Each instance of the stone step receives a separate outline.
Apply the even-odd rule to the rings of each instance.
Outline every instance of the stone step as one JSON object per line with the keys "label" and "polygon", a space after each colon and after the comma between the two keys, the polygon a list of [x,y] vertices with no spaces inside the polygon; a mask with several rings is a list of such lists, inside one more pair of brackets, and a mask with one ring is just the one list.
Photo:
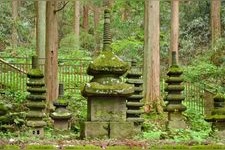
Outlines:
{"label": "stone step", "polygon": [[140,107],[144,106],[144,104],[140,102],[127,102],[127,106],[133,106]]}
{"label": "stone step", "polygon": [[143,118],[133,117],[129,117],[128,116],[127,121],[136,122],[144,122],[144,119]]}
{"label": "stone step", "polygon": [[143,114],[145,112],[142,110],[127,110],[127,114]]}
{"label": "stone step", "polygon": [[129,99],[127,100],[132,99],[142,99],[143,97],[143,95],[132,95],[126,99]]}

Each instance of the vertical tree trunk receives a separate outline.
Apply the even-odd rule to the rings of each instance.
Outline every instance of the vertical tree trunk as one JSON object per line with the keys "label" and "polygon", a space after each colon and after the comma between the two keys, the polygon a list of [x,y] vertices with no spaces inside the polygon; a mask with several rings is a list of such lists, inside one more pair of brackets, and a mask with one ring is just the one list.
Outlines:
{"label": "vertical tree trunk", "polygon": [[83,29],[86,31],[88,31],[88,27],[89,29],[88,24],[88,17],[89,11],[89,7],[86,3],[83,7]]}
{"label": "vertical tree trunk", "polygon": [[38,1],[36,2],[37,6],[36,4],[37,11],[37,15],[36,30],[36,52],[39,59],[39,64],[45,64],[45,54],[46,38],[46,1]]}
{"label": "vertical tree trunk", "polygon": [[172,0],[171,3],[171,27],[170,44],[169,61],[169,65],[171,65],[172,61],[172,51],[175,51],[177,55],[176,56],[176,60],[178,64],[178,52],[179,36],[179,0]]}
{"label": "vertical tree trunk", "polygon": [[94,6],[94,27],[95,41],[95,45],[96,43],[95,47],[94,56],[98,56],[98,55],[100,52],[100,45],[101,41],[100,43],[101,37],[100,39],[100,34],[97,29],[98,29],[99,24],[100,20],[100,8],[98,6]]}
{"label": "vertical tree trunk", "polygon": [[212,35],[211,39],[212,45],[213,46],[217,40],[218,39],[221,37],[221,21],[220,16],[221,4],[221,0],[211,0],[211,37]]}
{"label": "vertical tree trunk", "polygon": [[47,57],[45,64],[45,75],[47,91],[47,96],[48,108],[51,109],[53,105],[52,106],[52,102],[56,100],[58,95],[58,78],[57,80],[58,72],[58,42],[57,15],[55,11],[56,9],[57,11],[57,2],[55,1],[47,1],[46,23],[46,59]]}
{"label": "vertical tree trunk", "polygon": [[145,10],[146,8],[145,15],[145,21],[146,19],[145,28],[145,39],[145,56],[144,60],[145,66],[145,83],[146,81],[145,88],[145,103],[146,101],[145,108],[145,112],[148,113],[152,110],[153,107],[157,109],[157,111],[161,111],[160,105],[159,100],[160,102],[160,61],[159,40],[160,27],[159,16],[159,1],[157,1],[147,0],[145,4]]}
{"label": "vertical tree trunk", "polygon": [[78,0],[74,1],[74,28],[75,40],[77,41],[75,41],[78,48],[79,48],[79,43],[80,29],[80,2],[81,1]]}
{"label": "vertical tree trunk", "polygon": [[17,46],[18,42],[17,39],[18,35],[16,25],[18,17],[18,1],[12,1],[12,18],[13,22],[12,31],[12,49],[14,50]]}

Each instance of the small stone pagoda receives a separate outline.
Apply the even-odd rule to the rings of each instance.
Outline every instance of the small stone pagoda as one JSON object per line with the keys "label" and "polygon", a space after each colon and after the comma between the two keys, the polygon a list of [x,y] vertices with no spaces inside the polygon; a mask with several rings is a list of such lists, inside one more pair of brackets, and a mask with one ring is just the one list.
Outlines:
{"label": "small stone pagoda", "polygon": [[68,130],[69,128],[69,120],[70,120],[72,116],[72,112],[71,114],[67,109],[68,103],[65,99],[64,96],[64,89],[63,84],[59,84],[59,95],[58,100],[53,103],[53,104],[55,107],[55,113],[54,111],[51,115],[51,117],[54,121],[54,128],[58,130]]}
{"label": "small stone pagoda", "polygon": [[169,69],[168,74],[167,72],[168,77],[166,81],[167,85],[164,90],[168,93],[164,100],[168,102],[166,106],[165,111],[168,112],[168,117],[167,128],[170,129],[183,129],[187,128],[186,121],[185,123],[185,118],[182,114],[182,112],[186,110],[186,108],[182,103],[182,102],[185,98],[182,94],[183,89],[184,91],[184,86],[182,85],[183,79],[182,75],[183,73],[182,69],[179,67],[176,61],[176,52],[172,52],[172,64]]}
{"label": "small stone pagoda", "polygon": [[225,96],[221,94],[217,94],[214,98],[213,101],[214,99],[214,109],[212,111],[210,116],[207,116],[205,120],[209,122],[212,122],[212,128],[215,133],[215,135],[216,135],[220,138],[224,138],[225,136]]}
{"label": "small stone pagoda", "polygon": [[143,121],[144,123],[144,119],[142,117],[141,119],[141,114],[145,113],[143,112],[145,111],[141,110],[141,107],[145,106],[143,105],[145,104],[140,101],[143,99],[143,79],[141,78],[142,74],[141,70],[140,69],[137,65],[137,61],[133,59],[131,62],[131,68],[128,72],[126,76],[127,78],[126,83],[135,85],[134,86],[134,93],[130,96],[127,99],[127,121],[132,121],[137,128],[139,128],[139,131],[141,131],[141,126],[140,126]]}
{"label": "small stone pagoda", "polygon": [[110,12],[107,8],[104,13],[104,30],[103,45],[103,49],[99,56],[92,62],[90,64],[87,71],[88,74],[93,76],[93,78],[90,82],[85,84],[84,88],[82,91],[83,96],[87,97],[88,103],[87,121],[83,123],[81,136],[84,138],[128,138],[132,136],[133,132],[133,122],[126,122],[126,114],[127,110],[126,105],[126,101],[127,97],[131,95],[134,91],[133,85],[127,84],[123,82],[120,77],[122,75],[129,69],[129,65],[113,54],[111,47],[110,22]]}
{"label": "small stone pagoda", "polygon": [[44,130],[43,127],[47,124],[45,123],[47,122],[43,121],[43,117],[45,117],[45,113],[44,113],[46,105],[46,90],[44,80],[44,76],[42,72],[39,68],[38,62],[38,58],[35,56],[33,56],[32,59],[32,68],[27,74],[28,79],[27,86],[28,87],[27,90],[30,94],[27,97],[27,103],[26,105],[29,109],[26,116],[26,125],[31,128],[31,131],[32,135],[41,136],[45,135],[44,134]]}

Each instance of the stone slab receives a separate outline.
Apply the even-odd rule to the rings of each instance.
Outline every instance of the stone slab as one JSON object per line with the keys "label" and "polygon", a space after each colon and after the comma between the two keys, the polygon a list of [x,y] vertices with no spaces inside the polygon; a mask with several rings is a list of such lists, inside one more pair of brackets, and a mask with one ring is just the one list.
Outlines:
{"label": "stone slab", "polygon": [[110,130],[110,138],[115,139],[127,139],[134,138],[132,137],[138,133],[138,132],[135,127],[133,122],[110,122],[109,128]]}
{"label": "stone slab", "polygon": [[69,122],[66,120],[54,120],[54,129],[61,130],[68,130],[69,128]]}
{"label": "stone slab", "polygon": [[186,129],[188,127],[185,121],[185,117],[179,112],[171,112],[173,113],[168,113],[168,121],[166,127],[167,125],[167,129]]}
{"label": "stone slab", "polygon": [[87,139],[92,138],[107,139],[109,136],[109,122],[90,122],[89,121],[81,123],[81,137],[82,139],[87,138]]}
{"label": "stone slab", "polygon": [[127,111],[126,104],[126,99],[123,97],[89,97],[88,100],[88,121],[126,121],[126,109]]}

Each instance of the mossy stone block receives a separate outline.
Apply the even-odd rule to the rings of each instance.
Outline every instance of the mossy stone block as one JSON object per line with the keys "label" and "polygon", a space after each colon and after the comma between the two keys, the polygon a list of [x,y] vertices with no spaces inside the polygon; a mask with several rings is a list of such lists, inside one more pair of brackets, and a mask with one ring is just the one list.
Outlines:
{"label": "mossy stone block", "polygon": [[126,119],[126,109],[127,111],[126,104],[126,98],[120,97],[110,97],[107,96],[103,97],[89,97],[88,100],[88,121],[125,121]]}
{"label": "mossy stone block", "polygon": [[81,125],[81,138],[88,138],[86,139],[92,138],[107,139],[109,136],[109,122],[92,122],[86,121],[88,122],[83,122]]}
{"label": "mossy stone block", "polygon": [[168,116],[167,129],[186,129],[188,127],[185,121],[185,117],[181,114],[183,113],[177,112],[173,112],[175,113],[169,113]]}
{"label": "mossy stone block", "polygon": [[137,132],[138,131],[135,131],[134,123],[132,122],[110,122],[109,129],[110,127],[110,138],[115,139],[129,139],[133,137]]}

